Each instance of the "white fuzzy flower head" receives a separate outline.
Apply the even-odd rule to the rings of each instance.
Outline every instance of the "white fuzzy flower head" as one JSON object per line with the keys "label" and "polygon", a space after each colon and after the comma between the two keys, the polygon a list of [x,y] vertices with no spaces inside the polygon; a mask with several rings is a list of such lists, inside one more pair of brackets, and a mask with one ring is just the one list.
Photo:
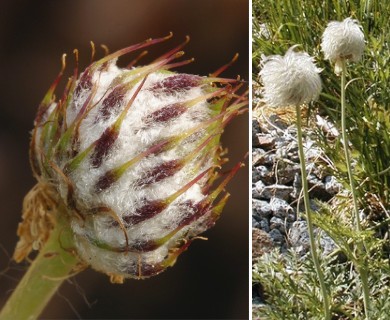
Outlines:
{"label": "white fuzzy flower head", "polygon": [[321,47],[324,53],[325,59],[329,60],[337,65],[340,60],[348,60],[353,62],[357,62],[361,59],[364,49],[365,44],[364,41],[364,35],[357,21],[350,18],[345,18],[342,22],[334,21],[330,22],[323,33]]}
{"label": "white fuzzy flower head", "polygon": [[263,100],[267,105],[275,107],[305,104],[317,99],[322,88],[321,81],[319,74],[321,70],[317,68],[312,57],[305,52],[298,52],[294,51],[295,45],[288,50],[284,56],[276,55],[267,57],[262,60],[262,69],[259,74],[263,85],[262,94],[263,92]]}
{"label": "white fuzzy flower head", "polygon": [[[79,75],[75,72],[66,89],[62,100],[55,100],[54,90],[59,78],[48,92],[38,110],[31,142],[31,160],[34,172],[41,185],[50,187],[67,210],[78,256],[93,268],[109,275],[113,281],[119,282],[126,278],[146,278],[157,274],[174,264],[176,259],[198,235],[214,225],[227,199],[223,189],[239,167],[239,163],[216,187],[214,183],[220,175],[217,168],[222,165],[220,139],[223,129],[232,118],[241,113],[247,104],[246,93],[241,95],[236,92],[240,87],[239,80],[217,78],[218,70],[211,78],[168,71],[173,67],[183,65],[190,61],[172,62],[183,54],[180,50],[185,43],[170,51],[148,65],[124,68],[117,67],[116,62],[120,56],[167,40],[169,36],[164,38],[149,40],[113,53],[91,64]],[[25,239],[19,247],[28,254],[30,234]],[[24,229],[29,229],[29,220],[25,218]]]}

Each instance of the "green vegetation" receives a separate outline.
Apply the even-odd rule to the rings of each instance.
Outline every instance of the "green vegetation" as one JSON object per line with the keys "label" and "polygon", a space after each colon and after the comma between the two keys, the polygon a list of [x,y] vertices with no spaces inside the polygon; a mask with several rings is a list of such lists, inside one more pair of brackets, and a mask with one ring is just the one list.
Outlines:
{"label": "green vegetation", "polygon": [[[334,20],[341,21],[348,17],[358,20],[362,26],[366,41],[366,47],[362,61],[348,65],[346,77],[347,81],[346,100],[346,125],[350,146],[350,153],[358,208],[363,217],[361,231],[354,228],[352,194],[340,196],[329,204],[320,203],[320,210],[313,215],[313,222],[334,240],[340,250],[320,259],[330,297],[333,319],[388,319],[390,284],[389,250],[390,194],[390,68],[388,64],[390,60],[390,1],[368,0],[306,0],[253,0],[253,80],[258,80],[261,55],[284,54],[292,45],[299,44],[301,48],[315,58],[322,71],[323,90],[319,100],[309,107],[312,114],[320,113],[334,123],[337,128],[341,129],[341,113],[340,100],[341,96],[340,77],[334,74],[333,66],[325,60],[320,47],[322,34],[328,22]],[[323,319],[323,309],[319,283],[312,259],[300,259],[293,251],[283,256],[276,252],[264,255],[254,267],[253,282],[260,282],[265,291],[266,305],[255,312],[253,316],[262,319]],[[351,192],[341,135],[335,139],[330,140],[319,130],[313,126],[310,131],[333,165],[326,168]],[[365,270],[369,276],[368,282],[371,305],[367,316],[364,309],[363,290],[359,275],[361,269]],[[366,248],[360,248],[363,242]]]}

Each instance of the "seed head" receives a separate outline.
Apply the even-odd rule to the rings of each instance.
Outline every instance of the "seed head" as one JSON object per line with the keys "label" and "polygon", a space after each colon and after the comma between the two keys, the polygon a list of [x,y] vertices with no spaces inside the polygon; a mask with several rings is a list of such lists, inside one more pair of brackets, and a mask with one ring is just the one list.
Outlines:
{"label": "seed head", "polygon": [[218,74],[207,77],[175,73],[168,69],[185,64],[190,61],[172,62],[183,54],[180,50],[185,43],[174,49],[145,66],[125,68],[118,68],[116,64],[117,58],[125,54],[168,39],[169,37],[151,40],[120,50],[93,63],[78,76],[77,69],[69,81],[61,100],[56,100],[53,93],[59,78],[49,90],[38,110],[31,142],[31,161],[34,172],[39,182],[52,186],[68,209],[78,255],[94,268],[110,275],[113,280],[120,281],[125,277],[143,278],[158,274],[174,263],[179,254],[185,250],[198,235],[215,224],[228,197],[224,192],[224,187],[242,164],[235,165],[218,186],[212,187],[219,175],[218,169],[224,161],[221,157],[220,135],[227,123],[244,110],[247,103],[247,93],[237,94],[242,84],[239,80],[217,78]]}
{"label": "seed head", "polygon": [[292,105],[300,105],[316,99],[321,91],[321,81],[319,74],[321,70],[316,67],[314,63],[314,59],[305,52],[298,52],[294,51],[295,45],[288,50],[284,56],[276,55],[264,57],[261,63],[262,68],[259,74],[263,85],[262,91],[263,97],[263,101],[270,106],[276,107]]}
{"label": "seed head", "polygon": [[360,61],[365,47],[364,39],[364,35],[357,20],[354,20],[350,18],[346,18],[341,22],[335,21],[329,22],[322,36],[321,48],[324,53],[325,59],[329,60],[337,65],[339,60],[348,60],[354,62]]}

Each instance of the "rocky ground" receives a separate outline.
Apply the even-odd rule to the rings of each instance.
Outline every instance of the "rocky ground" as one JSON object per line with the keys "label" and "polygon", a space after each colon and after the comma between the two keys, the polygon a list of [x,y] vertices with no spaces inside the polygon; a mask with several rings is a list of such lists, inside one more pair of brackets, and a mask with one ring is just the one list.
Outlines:
{"label": "rocky ground", "polygon": [[[303,257],[309,250],[309,240],[306,223],[300,212],[304,209],[301,193],[301,183],[300,166],[296,136],[296,127],[292,120],[290,124],[288,113],[293,111],[287,109],[282,112],[268,112],[260,111],[254,112],[254,118],[252,122],[252,233],[253,240],[252,251],[253,262],[264,253],[276,248],[283,253],[290,248],[294,248]],[[307,133],[304,144],[305,159],[307,166],[307,174],[312,208],[316,210],[316,200],[327,202],[332,199],[334,195],[341,191],[342,187],[335,177],[329,174],[329,165],[322,151]],[[326,254],[335,249],[334,242],[325,234],[321,234],[321,251]],[[261,286],[254,286],[253,291],[253,305],[263,303]],[[338,135],[337,131],[332,132],[333,128],[326,127],[326,120],[317,117],[316,126],[322,126],[329,134]]]}

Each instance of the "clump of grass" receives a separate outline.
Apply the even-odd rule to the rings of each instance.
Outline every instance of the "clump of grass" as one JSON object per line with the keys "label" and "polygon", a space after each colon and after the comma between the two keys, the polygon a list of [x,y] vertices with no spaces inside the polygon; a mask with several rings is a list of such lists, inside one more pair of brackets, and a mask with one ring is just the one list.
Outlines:
{"label": "clump of grass", "polygon": [[[321,294],[313,260],[299,256],[293,249],[287,253],[283,255],[276,251],[263,255],[253,269],[253,283],[260,283],[265,291],[267,303],[253,309],[253,319],[288,320],[304,320],[308,319],[317,320],[323,320]],[[332,314],[332,319],[365,319],[362,315],[363,303],[361,296],[361,284],[358,274],[349,261],[342,261],[335,255],[322,259],[322,268],[331,298]],[[370,268],[374,271],[370,274],[372,303],[371,308],[371,319],[380,320],[388,319],[388,311],[390,306],[389,265],[383,259],[373,259]]]}
{"label": "clump of grass", "polygon": [[[345,99],[346,117],[345,127],[348,131],[351,161],[359,214],[363,217],[361,230],[354,230],[352,215],[353,208],[351,192],[344,198],[335,199],[329,207],[321,203],[321,211],[313,215],[313,222],[334,240],[340,250],[331,257],[322,257],[321,264],[330,296],[333,319],[368,319],[363,302],[363,288],[358,276],[359,267],[367,270],[371,302],[369,319],[386,319],[386,309],[389,303],[389,245],[384,241],[389,233],[390,211],[390,109],[390,88],[388,84],[390,69],[387,65],[390,59],[389,34],[390,3],[376,0],[327,1],[303,0],[291,0],[271,1],[253,0],[253,79],[257,81],[260,68],[261,55],[281,54],[294,44],[300,44],[305,51],[316,58],[317,64],[322,70],[323,90],[319,99],[311,108],[311,112],[319,112],[328,118],[337,128],[341,128],[340,90],[340,80],[320,51],[321,36],[328,22],[334,20],[340,21],[347,17],[360,20],[366,40],[366,47],[362,61],[347,69],[347,77],[350,81],[346,84],[348,88]],[[256,313],[261,319],[322,319],[320,300],[318,295],[319,285],[311,259],[300,259],[291,252],[283,257],[276,253],[265,255],[254,268],[253,281],[260,281],[267,295],[267,305]],[[330,140],[320,131],[313,128],[311,133],[334,165],[329,169],[348,190],[350,180],[343,151],[342,137]],[[364,250],[358,249],[361,243],[365,244]]]}

